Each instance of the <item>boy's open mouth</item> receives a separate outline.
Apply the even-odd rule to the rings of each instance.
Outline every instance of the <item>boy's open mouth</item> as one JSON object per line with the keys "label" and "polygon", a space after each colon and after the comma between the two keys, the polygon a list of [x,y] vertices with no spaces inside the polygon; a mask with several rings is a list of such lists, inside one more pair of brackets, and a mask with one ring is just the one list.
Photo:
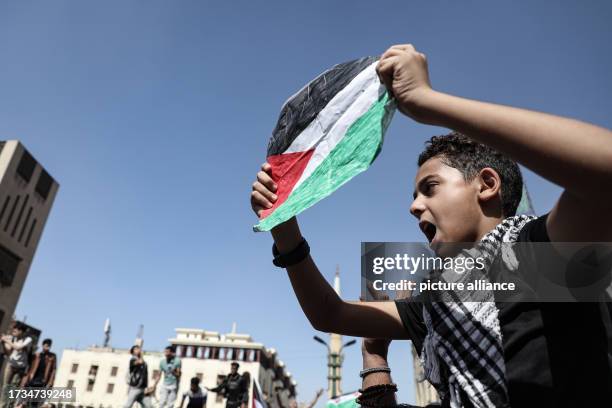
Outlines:
{"label": "boy's open mouth", "polygon": [[427,221],[421,221],[420,223],[419,221],[419,226],[422,231],[426,236],[428,240],[428,242],[432,242],[436,234],[437,229],[435,225]]}

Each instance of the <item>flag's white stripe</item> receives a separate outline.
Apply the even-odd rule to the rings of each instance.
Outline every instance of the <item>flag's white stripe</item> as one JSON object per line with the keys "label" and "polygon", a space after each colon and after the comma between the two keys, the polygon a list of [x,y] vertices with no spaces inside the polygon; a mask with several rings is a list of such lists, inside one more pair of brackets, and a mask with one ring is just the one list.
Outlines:
{"label": "flag's white stripe", "polygon": [[306,151],[315,148],[314,152],[299,180],[292,189],[294,190],[305,180],[309,177],[312,173],[334,148],[344,136],[349,127],[360,117],[367,112],[372,105],[385,90],[384,86],[380,82],[376,73],[375,68],[377,63],[373,63],[359,74],[341,91],[337,94],[310,124],[294,141],[284,153]]}
{"label": "flag's white stripe", "polygon": [[360,91],[365,90],[374,80],[378,81],[375,70],[377,61],[363,70],[358,74],[341,90],[335,95],[310,123],[294,140],[284,153],[289,153],[309,150],[316,146],[320,140],[334,125],[340,116],[344,115],[350,107],[360,95]]}

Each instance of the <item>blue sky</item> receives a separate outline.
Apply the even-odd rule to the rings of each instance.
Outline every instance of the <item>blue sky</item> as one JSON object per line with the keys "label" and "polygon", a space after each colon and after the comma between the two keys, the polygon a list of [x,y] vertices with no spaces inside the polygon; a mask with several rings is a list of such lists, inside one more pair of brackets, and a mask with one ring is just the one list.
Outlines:
{"label": "blue sky", "polygon": [[[562,114],[612,128],[610,112],[612,8],[609,2],[525,2],[521,4],[472,2],[258,1],[140,1],[11,1],[0,2],[0,139],[19,139],[62,185],[16,312],[56,341],[56,349],[101,343],[104,318],[112,318],[114,347],[130,347],[140,323],[145,325],[145,348],[161,349],[179,326],[229,332],[232,322],[259,341],[277,349],[298,383],[299,400],[309,399],[325,381],[325,349],[311,339],[314,332],[299,308],[284,272],[271,266],[270,236],[251,232],[255,220],[248,203],[250,186],[265,155],[266,144],[284,100],[320,72],[334,64],[367,55],[379,55],[391,44],[409,42],[428,55],[433,88],[456,95]],[[389,129],[382,154],[372,168],[299,217],[319,267],[331,280],[337,263],[341,267],[344,297],[355,300],[359,295],[360,241],[422,241],[420,231],[408,212],[416,158],[428,136],[446,131],[417,124],[397,113]],[[391,361],[402,401],[413,401],[408,342],[393,343]],[[538,213],[548,211],[561,190],[528,171],[524,173]],[[355,346],[346,352],[344,390],[359,388],[360,351]]]}

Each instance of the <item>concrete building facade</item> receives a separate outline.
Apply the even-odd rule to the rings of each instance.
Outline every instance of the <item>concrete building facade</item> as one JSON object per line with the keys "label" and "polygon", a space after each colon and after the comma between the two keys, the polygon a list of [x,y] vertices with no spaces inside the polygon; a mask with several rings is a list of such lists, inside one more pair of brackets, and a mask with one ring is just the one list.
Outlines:
{"label": "concrete building facade", "polygon": [[59,185],[25,148],[19,141],[0,141],[0,333],[5,333],[11,321],[45,225],[55,198]]}
{"label": "concrete building facade", "polygon": [[[182,360],[182,374],[179,384],[179,396],[178,403],[183,392],[189,389],[190,378],[200,377],[202,387],[214,387],[224,379],[230,371],[230,362],[237,361],[240,365],[239,373],[249,372],[252,378],[258,380],[263,392],[267,394],[269,405],[273,408],[278,408],[280,404],[287,405],[288,399],[296,394],[296,385],[273,349],[266,348],[263,344],[254,342],[249,335],[232,333],[222,335],[216,332],[194,329],[176,329],[176,336],[168,341],[177,347],[177,354]],[[63,352],[56,377],[55,386],[62,387],[74,387],[76,391],[77,401],[64,407],[120,408],[124,405],[128,388],[127,381],[130,356],[129,350],[98,347],[92,347],[86,350],[67,349]],[[148,366],[149,383],[159,374],[159,363],[164,358],[162,352],[144,352],[144,359]],[[223,408],[226,400],[220,395],[210,392],[206,408]],[[154,397],[159,398],[159,386]]]}

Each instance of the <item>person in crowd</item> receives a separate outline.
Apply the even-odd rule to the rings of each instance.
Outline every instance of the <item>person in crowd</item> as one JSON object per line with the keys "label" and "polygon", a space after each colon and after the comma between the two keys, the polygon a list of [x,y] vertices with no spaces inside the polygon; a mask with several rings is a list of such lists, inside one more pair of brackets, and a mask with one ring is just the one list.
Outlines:
{"label": "person in crowd", "polygon": [[239,367],[239,363],[233,361],[230,366],[230,373],[225,378],[222,383],[218,385],[219,386],[207,390],[217,393],[222,393],[226,399],[226,408],[239,408],[243,401],[245,390],[244,382],[238,372]]}
{"label": "person in crowd", "polygon": [[241,386],[243,390],[242,400],[241,403],[240,407],[243,408],[249,408],[249,400],[251,385],[251,376],[250,372],[246,371],[242,374],[241,378],[241,382],[242,382]]}
{"label": "person in crowd", "polygon": [[130,350],[131,357],[129,362],[128,385],[128,393],[126,402],[124,406],[126,408],[131,408],[136,401],[144,408],[152,408],[152,399],[148,387],[148,367],[143,357],[143,353],[141,347],[137,345],[133,345]]}
{"label": "person in crowd", "polygon": [[[52,340],[50,339],[44,339],[42,343],[42,351],[35,353],[31,363],[27,374],[22,381],[22,385],[38,388],[48,388],[52,387],[55,379],[57,360],[55,353],[51,352]],[[44,402],[33,402],[29,405],[34,408],[42,405]]]}
{"label": "person in crowd", "polygon": [[[9,386],[17,386],[22,385],[22,381],[27,378],[27,372],[29,364],[28,358],[32,342],[32,338],[26,335],[26,326],[20,322],[16,322],[13,327],[11,335],[5,335],[1,337],[5,353],[8,353],[8,357],[3,374],[2,383],[5,388]],[[0,408],[8,408],[8,401],[5,391],[0,397]]]}
{"label": "person in crowd", "polygon": [[43,387],[48,388],[52,387],[55,379],[57,361],[56,354],[50,351],[52,344],[52,340],[48,338],[43,340],[42,345],[42,351],[35,353],[35,354],[27,376],[27,385],[30,387]]}
{"label": "person in crowd", "polygon": [[[612,242],[612,131],[576,120],[531,111],[461,98],[431,89],[426,56],[409,43],[390,47],[382,56],[377,67],[378,76],[396,101],[399,111],[420,123],[453,129],[448,135],[432,137],[419,157],[410,212],[438,256],[446,256],[447,243],[469,243],[475,248],[491,248],[486,264],[494,263],[504,244],[545,242],[555,249],[565,243]],[[558,263],[552,271],[568,271],[568,261],[553,251],[544,256],[531,246],[525,252],[501,260],[505,276],[515,280],[518,289],[508,301],[496,303],[491,297],[488,302],[418,302],[406,301],[352,302],[343,301],[320,273],[294,217],[272,229],[275,264],[285,267],[300,305],[314,328],[321,331],[368,338],[411,339],[421,354],[427,378],[437,390],[445,406],[498,406],[502,407],[561,406],[612,406],[611,307],[605,292],[598,301],[575,303],[522,302],[539,294],[538,287],[547,277],[538,274],[543,263]],[[539,217],[516,215],[523,184],[518,162],[564,189],[549,213]],[[278,187],[270,165],[264,162],[252,188],[251,205],[257,216],[277,202]],[[570,275],[589,279],[600,265],[585,263],[571,264]]]}
{"label": "person in crowd", "polygon": [[[181,374],[181,360],[176,355],[176,346],[170,345],[164,349],[164,357],[160,362],[160,371],[164,378],[161,387],[159,404],[159,408],[173,408],[177,398],[178,386]],[[153,388],[155,389],[160,380],[161,374],[156,380]]]}
{"label": "person in crowd", "polygon": [[197,376],[190,379],[190,389],[183,393],[182,399],[180,404],[180,408],[183,408],[185,400],[189,399],[188,403],[186,408],[203,408],[206,406],[207,396],[207,390],[200,387],[200,380]]}

